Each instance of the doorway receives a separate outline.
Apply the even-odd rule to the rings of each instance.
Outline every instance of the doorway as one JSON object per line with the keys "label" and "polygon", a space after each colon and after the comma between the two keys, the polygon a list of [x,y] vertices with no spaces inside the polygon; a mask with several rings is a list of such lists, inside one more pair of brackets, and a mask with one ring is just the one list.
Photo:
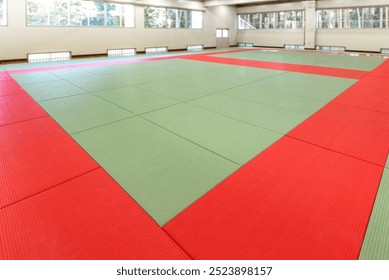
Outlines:
{"label": "doorway", "polygon": [[216,47],[219,48],[227,48],[230,46],[229,41],[229,29],[227,28],[217,28],[216,31]]}

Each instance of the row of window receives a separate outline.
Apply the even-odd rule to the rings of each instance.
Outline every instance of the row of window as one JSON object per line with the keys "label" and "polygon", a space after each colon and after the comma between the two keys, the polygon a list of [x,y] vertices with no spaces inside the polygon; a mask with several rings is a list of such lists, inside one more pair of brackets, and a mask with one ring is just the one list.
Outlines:
{"label": "row of window", "polygon": [[[27,0],[27,26],[74,26],[119,27],[135,27],[134,5],[124,4],[112,2],[73,0]],[[380,7],[372,7],[317,10],[316,28],[389,28],[389,5]],[[154,7],[146,6],[144,12],[145,19],[144,23],[146,28],[202,28],[203,12],[183,9]],[[238,14],[238,29],[300,29],[304,27],[304,11],[286,11],[284,12],[275,12],[248,14]],[[6,5],[8,0],[0,0],[0,25],[7,25]]]}
{"label": "row of window", "polygon": [[[134,5],[108,2],[96,1],[64,0],[27,0],[27,26],[69,26],[104,27],[135,27]],[[202,12],[182,9],[151,7],[145,7],[145,27],[150,28],[202,28]]]}
{"label": "row of window", "polygon": [[355,8],[335,9],[317,10],[317,28],[389,28],[389,7],[367,7],[363,8]]}
{"label": "row of window", "polygon": [[238,29],[299,29],[303,28],[304,18],[304,11],[286,11],[284,12],[271,12],[267,13],[247,14],[238,14]]}
{"label": "row of window", "polygon": [[89,1],[67,0],[27,0],[27,26],[91,26],[128,27],[134,27],[134,6],[125,4],[112,3]]}

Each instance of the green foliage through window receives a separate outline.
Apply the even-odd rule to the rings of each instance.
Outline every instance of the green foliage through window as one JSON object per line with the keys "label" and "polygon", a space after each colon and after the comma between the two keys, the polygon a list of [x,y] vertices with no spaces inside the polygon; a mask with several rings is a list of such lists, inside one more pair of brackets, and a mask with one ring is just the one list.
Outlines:
{"label": "green foliage through window", "polygon": [[146,28],[185,28],[202,29],[202,11],[194,11],[182,9],[156,7],[146,6],[144,14],[144,22]]}
{"label": "green foliage through window", "polygon": [[134,5],[97,1],[62,0],[27,0],[27,26],[78,26],[101,27],[134,27]]}
{"label": "green foliage through window", "polygon": [[358,8],[357,7],[353,8],[333,9],[318,10],[316,20],[318,28],[362,28],[389,28],[389,7],[368,7]]}
{"label": "green foliage through window", "polygon": [[299,29],[303,28],[304,18],[304,11],[284,11],[280,12],[257,13],[253,14],[238,14],[238,29]]}

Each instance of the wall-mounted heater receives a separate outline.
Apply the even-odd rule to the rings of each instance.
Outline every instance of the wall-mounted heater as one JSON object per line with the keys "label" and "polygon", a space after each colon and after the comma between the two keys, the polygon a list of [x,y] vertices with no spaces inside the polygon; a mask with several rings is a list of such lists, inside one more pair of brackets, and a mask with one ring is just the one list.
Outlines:
{"label": "wall-mounted heater", "polygon": [[37,53],[27,54],[28,61],[29,63],[46,62],[63,61],[72,59],[71,58],[71,52],[69,51],[65,51],[67,52],[55,52]]}

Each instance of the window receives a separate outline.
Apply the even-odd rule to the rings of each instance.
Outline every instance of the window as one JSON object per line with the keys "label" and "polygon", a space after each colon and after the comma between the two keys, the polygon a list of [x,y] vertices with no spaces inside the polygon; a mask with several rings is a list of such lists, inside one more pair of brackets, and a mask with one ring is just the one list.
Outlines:
{"label": "window", "polygon": [[318,10],[317,13],[317,27],[320,28],[389,28],[388,20],[389,14],[389,7],[372,7],[358,8],[351,8],[338,9]]}
{"label": "window", "polygon": [[144,24],[146,28],[183,28],[202,29],[202,11],[194,11],[182,9],[156,7],[146,6],[144,14],[145,18]]}
{"label": "window", "polygon": [[280,12],[276,12],[253,14],[238,14],[238,29],[299,29],[303,28],[304,16],[304,11],[284,11]]}
{"label": "window", "polygon": [[220,29],[216,29],[216,38],[229,38],[229,29],[219,28]]}
{"label": "window", "polygon": [[134,18],[134,6],[132,5],[109,2],[95,1],[63,0],[27,0],[27,26],[75,26],[98,27],[134,27],[135,23]]}
{"label": "window", "polygon": [[7,25],[7,14],[6,9],[7,11],[6,6],[6,0],[0,0],[0,26],[3,25]]}

